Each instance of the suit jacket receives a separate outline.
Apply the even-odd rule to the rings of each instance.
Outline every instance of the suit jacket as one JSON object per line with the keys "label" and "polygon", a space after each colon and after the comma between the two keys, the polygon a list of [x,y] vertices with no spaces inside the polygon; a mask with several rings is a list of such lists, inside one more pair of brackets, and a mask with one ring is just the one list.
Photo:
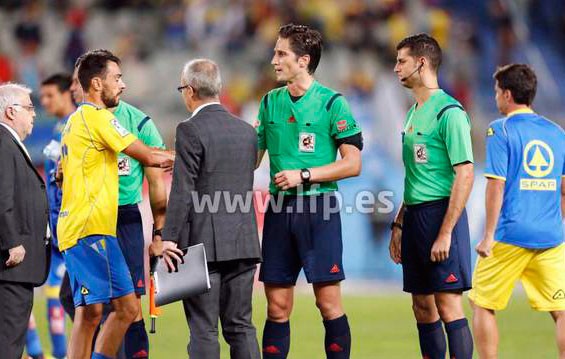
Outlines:
{"label": "suit jacket", "polygon": [[[255,259],[259,261],[261,256],[253,203],[253,182],[257,151],[257,138],[255,130],[251,126],[229,113],[220,104],[213,104],[205,107],[190,119],[179,124],[176,131],[176,158],[174,168],[172,186],[167,211],[163,239],[177,242],[180,248],[200,243],[204,244],[208,261],[213,262],[240,259]],[[249,205],[247,209],[242,206],[231,208],[230,203],[239,196]],[[207,198],[211,201],[209,206],[204,204]]]}
{"label": "suit jacket", "polygon": [[[38,286],[44,283],[48,274],[50,255],[50,245],[46,237],[46,231],[48,220],[48,205],[44,181],[33,165],[31,161],[17,141],[5,127],[0,125],[0,281],[28,283]],[[9,249],[22,244],[26,252],[23,262],[13,267],[7,267],[5,263],[9,257]]]}

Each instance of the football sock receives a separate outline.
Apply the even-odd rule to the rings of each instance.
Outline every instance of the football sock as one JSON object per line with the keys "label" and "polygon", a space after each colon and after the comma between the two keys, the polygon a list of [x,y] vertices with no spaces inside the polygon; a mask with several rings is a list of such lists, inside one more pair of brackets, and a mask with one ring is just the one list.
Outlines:
{"label": "football sock", "polygon": [[64,358],[66,355],[66,347],[65,324],[65,313],[63,307],[60,302],[59,299],[49,298],[47,303],[49,330],[52,343],[52,355],[56,358]]}
{"label": "football sock", "polygon": [[138,321],[131,324],[126,333],[124,339],[125,353],[127,358],[148,358],[149,346],[149,342],[147,333],[145,328],[145,324],[143,319]]}
{"label": "football sock", "polygon": [[290,345],[290,326],[288,321],[281,323],[266,320],[263,333],[263,339],[262,346],[263,358],[282,359],[286,358],[288,354]]}
{"label": "football sock", "polygon": [[26,350],[29,356],[36,358],[41,357],[43,353],[42,349],[39,335],[34,320],[30,318],[30,321],[26,335]]}
{"label": "football sock", "polygon": [[111,359],[113,358],[104,355],[100,353],[94,352],[93,351],[91,358],[92,359]]}
{"label": "football sock", "polygon": [[473,339],[469,328],[467,318],[463,318],[445,324],[449,345],[450,358],[455,359],[471,359],[473,354]]}
{"label": "football sock", "polygon": [[324,320],[323,322],[325,329],[325,347],[326,357],[329,359],[344,359],[350,357],[351,339],[350,327],[349,326],[347,317],[345,314],[342,316],[332,320]]}
{"label": "football sock", "polygon": [[423,358],[430,359],[444,359],[446,352],[446,342],[441,320],[439,320],[433,323],[417,323],[421,353]]}

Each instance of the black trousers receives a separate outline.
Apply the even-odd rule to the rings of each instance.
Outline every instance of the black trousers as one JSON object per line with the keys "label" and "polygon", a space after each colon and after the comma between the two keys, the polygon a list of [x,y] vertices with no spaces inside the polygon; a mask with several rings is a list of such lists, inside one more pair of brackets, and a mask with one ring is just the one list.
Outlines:
{"label": "black trousers", "polygon": [[188,345],[188,354],[191,359],[220,359],[220,348],[218,340],[218,318],[221,323],[224,338],[230,347],[230,359],[260,359],[259,347],[255,328],[252,322],[252,299],[253,281],[256,270],[256,261],[236,260],[224,262],[208,263],[211,286],[210,292],[187,299],[183,301],[185,313],[190,331],[190,341]]}
{"label": "black trousers", "polygon": [[21,359],[25,343],[26,333],[33,304],[33,284],[1,281],[0,282],[0,357],[4,359]]}

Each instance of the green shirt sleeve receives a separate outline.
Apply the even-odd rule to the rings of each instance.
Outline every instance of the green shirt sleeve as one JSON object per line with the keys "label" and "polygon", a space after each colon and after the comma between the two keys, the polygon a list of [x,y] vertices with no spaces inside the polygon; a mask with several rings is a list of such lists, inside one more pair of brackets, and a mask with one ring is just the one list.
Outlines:
{"label": "green shirt sleeve", "polygon": [[345,138],[360,133],[361,129],[352,114],[347,100],[343,96],[339,95],[331,105],[330,110],[331,136],[335,139]]}
{"label": "green shirt sleeve", "polygon": [[151,118],[147,116],[140,122],[139,139],[146,145],[150,147],[155,147],[164,149],[165,147],[163,140],[155,124]]}
{"label": "green shirt sleeve", "polygon": [[268,92],[262,99],[260,104],[258,116],[257,121],[258,119],[258,127],[256,128],[258,139],[258,150],[266,150],[266,140],[265,127],[265,123],[267,116],[267,106]]}
{"label": "green shirt sleeve", "polygon": [[440,136],[445,143],[451,164],[454,165],[465,162],[474,162],[472,150],[471,131],[470,122],[466,112],[456,108],[452,108],[444,113],[439,121],[438,130]]}

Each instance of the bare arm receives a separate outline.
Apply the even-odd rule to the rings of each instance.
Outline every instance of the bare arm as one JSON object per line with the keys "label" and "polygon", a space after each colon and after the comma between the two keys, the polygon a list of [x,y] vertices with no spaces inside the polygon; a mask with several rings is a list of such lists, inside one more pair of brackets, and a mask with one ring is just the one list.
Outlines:
{"label": "bare arm", "polygon": [[430,259],[434,262],[438,262],[446,260],[449,255],[449,251],[451,244],[451,238],[452,232],[464,209],[472,188],[474,180],[474,167],[472,163],[465,163],[454,166],[455,178],[451,193],[449,204],[445,215],[437,238],[432,247]]}
{"label": "bare arm", "polygon": [[[147,167],[144,169],[146,178],[147,178],[149,187],[149,197],[154,223],[154,229],[163,229],[165,222],[165,216],[167,201],[167,195],[165,182],[163,180],[162,176],[164,172],[162,169],[158,168]],[[150,249],[150,255],[162,255],[161,235],[154,235]]]}
{"label": "bare arm", "polygon": [[[401,245],[402,229],[397,226],[393,226],[391,233],[391,237],[389,245],[389,250],[390,256],[394,263],[398,264],[401,263]],[[404,203],[402,203],[399,209],[394,221],[402,226],[405,209]]]}
{"label": "bare arm", "polygon": [[[310,182],[328,182],[350,177],[358,176],[361,171],[361,151],[353,145],[347,144],[342,144],[339,148],[340,153],[342,158],[330,164],[314,168],[310,168],[311,177]],[[302,183],[300,173],[300,169],[295,170],[285,170],[280,172],[275,175],[274,182],[276,186],[283,190],[293,188]]]}
{"label": "bare arm", "polygon": [[491,254],[491,250],[494,243],[494,236],[502,206],[505,185],[505,181],[493,178],[488,178],[485,197],[486,223],[485,233],[483,238],[477,245],[475,249],[480,256],[487,257]]}
{"label": "bare arm", "polygon": [[147,167],[155,167],[168,168],[172,167],[174,160],[174,156],[172,152],[153,148],[147,146],[139,140],[135,140],[133,143],[123,150],[123,154],[124,153],[133,158],[134,158]]}

